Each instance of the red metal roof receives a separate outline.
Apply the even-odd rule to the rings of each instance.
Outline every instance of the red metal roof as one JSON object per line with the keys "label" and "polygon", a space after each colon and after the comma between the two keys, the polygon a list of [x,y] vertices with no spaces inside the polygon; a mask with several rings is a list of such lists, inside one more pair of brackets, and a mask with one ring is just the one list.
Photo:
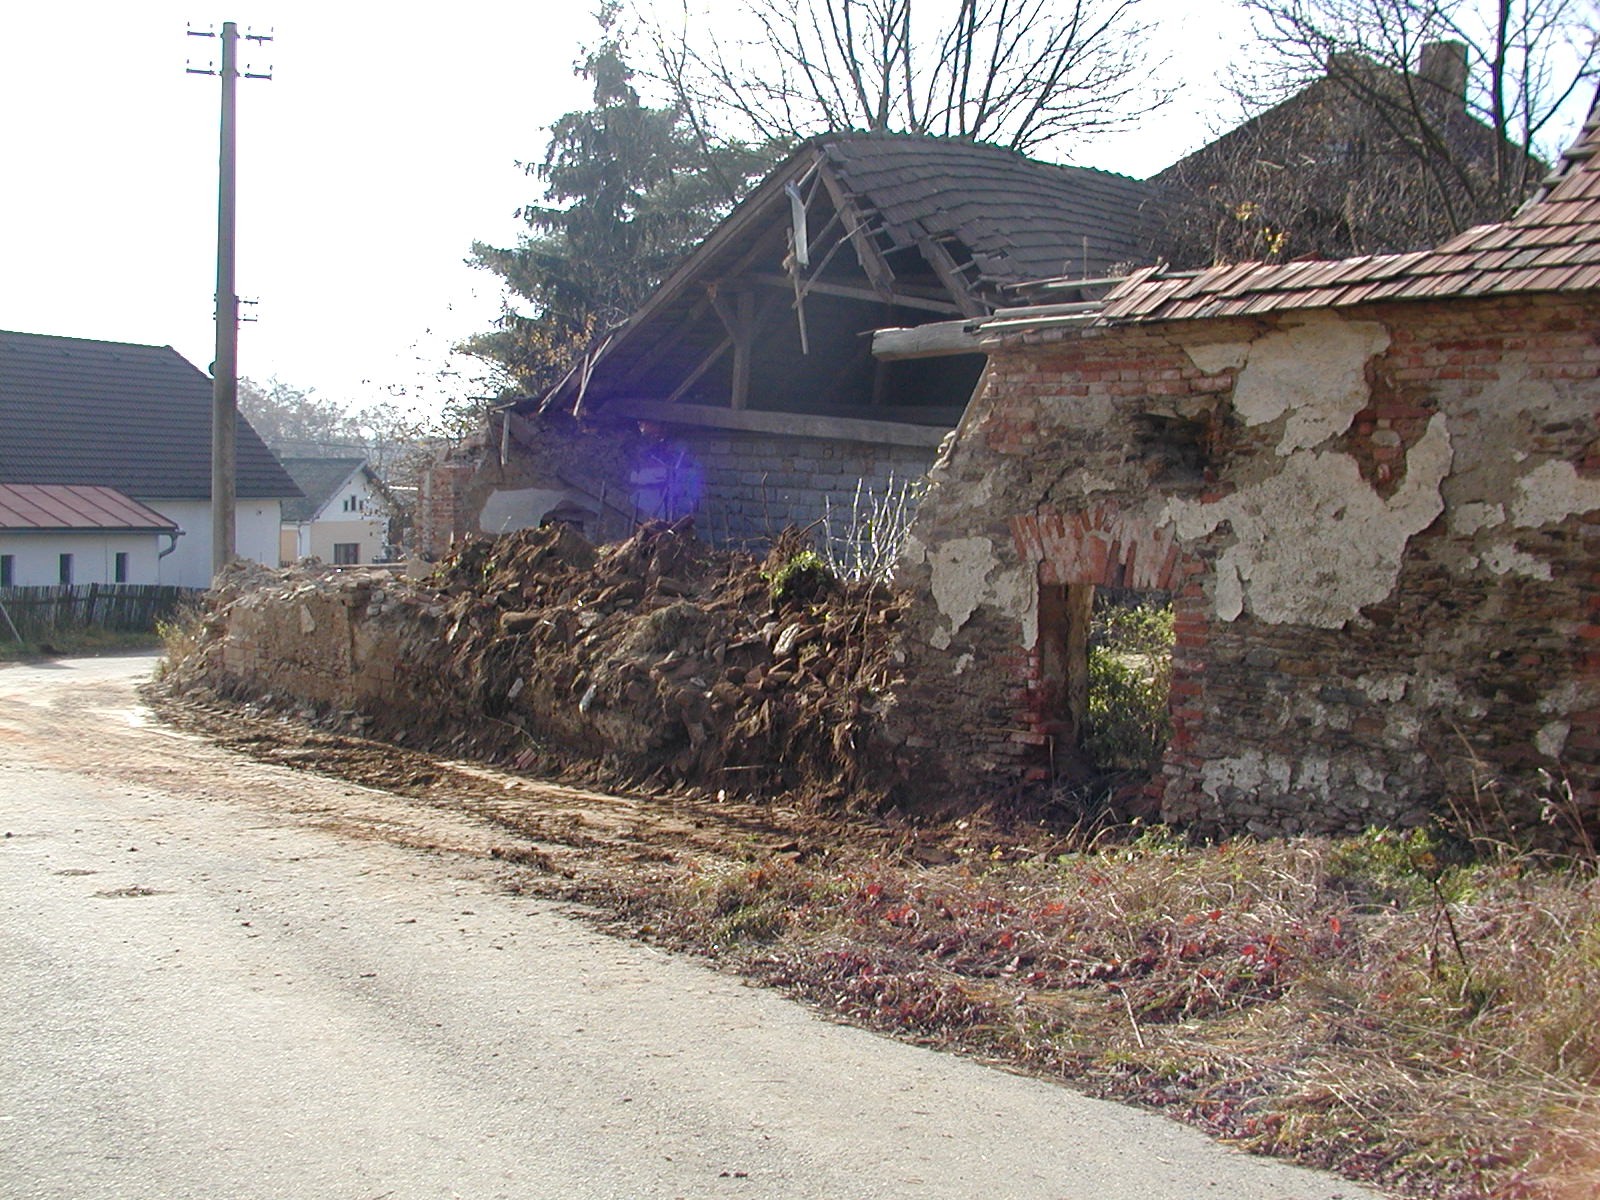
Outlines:
{"label": "red metal roof", "polygon": [[1534,198],[1507,222],[1471,228],[1431,251],[1354,258],[1341,261],[1281,264],[1230,264],[1183,275],[1180,287],[1170,286],[1174,277],[1147,270],[1136,273],[1108,294],[1100,318],[1110,323],[1190,319],[1369,303],[1495,294],[1594,290],[1600,279],[1600,211],[1600,101],[1598,97],[1580,136]]}
{"label": "red metal roof", "polygon": [[0,485],[0,530],[77,530],[176,531],[177,523],[110,487],[81,485]]}

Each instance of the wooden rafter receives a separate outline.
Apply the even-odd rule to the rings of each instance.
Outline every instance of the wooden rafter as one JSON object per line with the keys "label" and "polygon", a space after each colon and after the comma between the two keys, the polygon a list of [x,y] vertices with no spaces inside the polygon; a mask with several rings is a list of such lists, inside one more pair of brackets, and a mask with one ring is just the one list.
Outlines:
{"label": "wooden rafter", "polygon": [[695,368],[668,397],[666,403],[671,404],[680,400],[707,371],[729,350],[734,346],[733,338],[724,338],[714,349],[704,356]]}
{"label": "wooden rafter", "polygon": [[845,192],[827,165],[823,164],[819,169],[819,174],[836,210],[843,215],[848,235],[857,254],[858,260],[874,289],[882,299],[890,299],[893,293],[894,273],[868,231],[865,219]]}
{"label": "wooden rafter", "polygon": [[672,328],[652,345],[618,382],[618,389],[630,389],[670,351],[704,316],[710,304],[709,297],[702,296]]}
{"label": "wooden rafter", "polygon": [[[899,307],[948,314],[963,314],[963,310],[951,302],[910,294],[903,289],[897,290],[886,299],[870,288],[813,280],[803,285],[803,293],[828,295],[877,303],[889,303]],[[746,279],[764,286],[787,289],[791,286],[790,280],[780,275],[750,274]]]}
{"label": "wooden rafter", "polygon": [[967,316],[982,316],[987,314],[987,307],[973,295],[967,281],[962,274],[961,269],[944,245],[935,239],[925,235],[917,237],[917,245],[924,258],[954,298],[960,312]]}

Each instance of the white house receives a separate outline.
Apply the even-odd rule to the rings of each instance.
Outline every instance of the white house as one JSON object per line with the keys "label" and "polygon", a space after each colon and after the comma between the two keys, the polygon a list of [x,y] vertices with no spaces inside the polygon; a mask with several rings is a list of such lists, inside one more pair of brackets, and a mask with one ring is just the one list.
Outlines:
{"label": "white house", "polygon": [[[210,468],[212,381],[171,348],[0,331],[0,484],[108,488],[168,519],[179,531],[174,548],[156,559],[153,583],[204,588],[211,578]],[[300,490],[242,416],[238,422],[235,537],[238,556],[276,566],[282,502],[300,497]],[[110,550],[113,572],[117,553],[135,554],[132,548]],[[56,530],[51,537],[80,537]]]}
{"label": "white house", "polygon": [[180,535],[176,522],[110,488],[78,485],[0,485],[0,588],[88,584],[158,584],[161,558],[172,553]]}
{"label": "white house", "polygon": [[283,504],[280,557],[283,564],[312,556],[338,566],[370,563],[388,556],[389,497],[385,487],[363,458],[337,458],[285,457],[281,463],[303,493],[303,498]]}

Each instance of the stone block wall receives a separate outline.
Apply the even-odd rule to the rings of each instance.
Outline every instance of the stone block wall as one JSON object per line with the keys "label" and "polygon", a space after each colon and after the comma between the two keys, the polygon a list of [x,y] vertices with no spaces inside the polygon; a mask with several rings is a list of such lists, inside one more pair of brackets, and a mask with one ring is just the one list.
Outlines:
{"label": "stone block wall", "polygon": [[688,425],[661,426],[646,436],[634,422],[577,424],[568,420],[514,418],[504,463],[493,445],[438,465],[430,476],[422,508],[430,540],[423,542],[437,556],[462,534],[482,532],[478,518],[495,496],[531,489],[572,492],[576,503],[603,512],[587,536],[601,541],[627,537],[638,522],[693,516],[698,536],[713,543],[760,549],[787,526],[809,527],[829,514],[836,536],[848,528],[859,488],[866,497],[919,483],[935,457],[935,436],[920,428],[906,438],[921,444],[753,432]]}
{"label": "stone block wall", "polygon": [[967,788],[1043,781],[1070,759],[1043,673],[1056,631],[1040,628],[1041,593],[1057,585],[1090,584],[1169,593],[1176,604],[1172,740],[1147,797],[1163,816],[1206,831],[1354,830],[1372,823],[1415,823],[1451,804],[1503,809],[1523,825],[1537,820],[1543,770],[1568,779],[1593,807],[1600,769],[1600,305],[1590,299],[1450,302],[1026,335],[1000,348],[958,438],[935,468],[900,574],[922,594],[902,647],[906,678],[896,709],[900,737],[927,758],[932,786]]}
{"label": "stone block wall", "polygon": [[671,435],[703,472],[703,490],[694,509],[697,531],[709,540],[722,544],[760,546],[788,526],[807,527],[832,512],[828,523],[837,536],[847,528],[859,488],[864,495],[885,494],[891,486],[901,488],[921,480],[933,462],[934,448],[721,430],[677,429]]}
{"label": "stone block wall", "polygon": [[438,624],[441,610],[433,603],[418,603],[410,592],[383,572],[350,571],[320,575],[289,572],[269,587],[247,582],[213,620],[216,624],[210,682],[243,695],[285,699],[359,717],[364,727],[403,739],[410,727],[432,728],[452,718],[465,719],[466,709],[451,682],[448,642]]}

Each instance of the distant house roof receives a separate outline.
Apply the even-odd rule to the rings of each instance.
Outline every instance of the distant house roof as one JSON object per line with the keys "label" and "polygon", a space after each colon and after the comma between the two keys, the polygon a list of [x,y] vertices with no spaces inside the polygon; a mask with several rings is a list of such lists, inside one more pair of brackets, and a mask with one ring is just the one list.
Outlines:
{"label": "distant house roof", "polygon": [[[1142,262],[1165,261],[1185,269],[1270,255],[1280,260],[1407,252],[1433,246],[1467,224],[1501,219],[1547,168],[1541,161],[1476,118],[1466,106],[1467,51],[1460,42],[1434,42],[1422,45],[1420,60],[1405,73],[1354,54],[1336,53],[1327,60],[1326,73],[1150,178]],[[1448,157],[1448,171],[1429,163],[1434,153]]]}
{"label": "distant house roof", "polygon": [[285,457],[281,461],[284,468],[303,493],[303,497],[287,501],[282,506],[282,521],[298,522],[313,520],[317,513],[355,473],[365,470],[370,474],[365,458],[357,457]]}
{"label": "distant house roof", "polygon": [[1600,289],[1600,100],[1598,96],[1581,134],[1537,196],[1508,221],[1472,228],[1433,249],[1410,253],[1273,265],[1250,263],[1217,267],[1196,273],[1168,274],[1154,268],[1136,273],[1107,296],[1099,318],[1111,322],[1235,316],[1293,309],[1336,307],[1365,303]]}
{"label": "distant house roof", "polygon": [[[209,499],[212,381],[171,348],[0,331],[0,482],[12,484],[72,484],[111,487],[132,496],[178,499]],[[298,495],[298,489],[248,423],[240,417],[237,441],[237,495],[241,498],[283,498]]]}
{"label": "distant house roof", "polygon": [[90,531],[170,532],[178,529],[174,521],[109,487],[73,485],[22,485],[0,484],[0,531]]}

